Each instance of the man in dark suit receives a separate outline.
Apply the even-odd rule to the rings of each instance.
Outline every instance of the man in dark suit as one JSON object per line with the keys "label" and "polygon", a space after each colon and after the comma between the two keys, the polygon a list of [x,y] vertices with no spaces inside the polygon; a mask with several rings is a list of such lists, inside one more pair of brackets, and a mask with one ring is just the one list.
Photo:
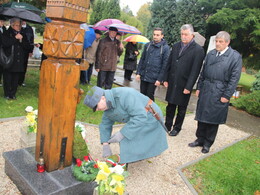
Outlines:
{"label": "man in dark suit", "polygon": [[29,43],[30,44],[30,48],[26,50],[24,50],[25,54],[24,65],[23,63],[24,69],[25,71],[21,73],[21,75],[19,79],[19,85],[24,87],[26,86],[24,82],[25,78],[26,70],[27,72],[28,61],[29,57],[31,57],[33,52],[34,46],[34,32],[31,26],[26,23],[26,21],[22,21],[22,26],[21,31],[25,36],[25,37]]}
{"label": "man in dark suit", "polygon": [[[6,31],[6,27],[4,25],[4,18],[0,17],[0,47],[2,44],[2,36],[5,31]],[[0,85],[2,88],[2,81],[1,83],[3,72],[3,68],[1,64],[0,66]]]}
{"label": "man in dark suit", "polygon": [[[169,135],[172,136],[176,136],[180,132],[185,116],[187,107],[193,87],[196,81],[201,69],[202,64],[204,57],[204,52],[203,48],[194,41],[194,32],[192,24],[186,24],[181,27],[181,41],[173,45],[171,53],[169,57],[167,67],[165,73],[165,79],[164,86],[168,88],[166,96],[166,100],[168,104],[166,108],[166,119],[165,124],[168,130],[171,131]],[[173,126],[173,121],[175,114],[177,108],[177,117]]]}

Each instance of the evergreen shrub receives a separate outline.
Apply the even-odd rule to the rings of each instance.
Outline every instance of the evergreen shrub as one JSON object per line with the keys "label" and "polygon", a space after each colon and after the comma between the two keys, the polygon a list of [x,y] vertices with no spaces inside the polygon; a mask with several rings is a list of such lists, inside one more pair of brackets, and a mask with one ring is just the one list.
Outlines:
{"label": "evergreen shrub", "polygon": [[260,90],[256,90],[251,93],[243,96],[240,96],[235,102],[234,100],[233,104],[236,108],[244,110],[250,114],[260,117]]}
{"label": "evergreen shrub", "polygon": [[255,75],[256,79],[253,83],[252,86],[251,90],[250,88],[251,91],[260,90],[260,71]]}

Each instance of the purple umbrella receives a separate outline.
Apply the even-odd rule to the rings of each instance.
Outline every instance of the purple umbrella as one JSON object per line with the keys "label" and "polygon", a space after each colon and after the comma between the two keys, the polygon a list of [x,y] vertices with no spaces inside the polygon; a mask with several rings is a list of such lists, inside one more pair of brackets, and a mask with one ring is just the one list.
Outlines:
{"label": "purple umbrella", "polygon": [[102,20],[98,22],[95,24],[94,23],[93,29],[97,29],[102,31],[106,31],[109,30],[105,27],[110,25],[113,24],[124,24],[123,22],[117,19],[105,19],[103,20]]}
{"label": "purple umbrella", "polygon": [[132,26],[125,24],[110,24],[112,25],[108,25],[107,28],[111,27],[115,27],[119,30],[117,31],[123,33],[128,34],[142,34],[138,29],[133,26]]}

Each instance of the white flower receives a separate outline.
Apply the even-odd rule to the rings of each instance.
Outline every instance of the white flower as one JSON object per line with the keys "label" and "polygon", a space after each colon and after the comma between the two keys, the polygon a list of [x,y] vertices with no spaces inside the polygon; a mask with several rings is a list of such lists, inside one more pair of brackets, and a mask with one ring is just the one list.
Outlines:
{"label": "white flower", "polygon": [[116,165],[114,168],[113,172],[118,173],[116,174],[122,175],[124,171],[124,170],[121,165]]}
{"label": "white flower", "polygon": [[34,110],[33,112],[37,117],[38,113],[38,110]]}
{"label": "white flower", "polygon": [[33,111],[33,107],[31,106],[27,106],[25,110],[27,112],[32,112]]}

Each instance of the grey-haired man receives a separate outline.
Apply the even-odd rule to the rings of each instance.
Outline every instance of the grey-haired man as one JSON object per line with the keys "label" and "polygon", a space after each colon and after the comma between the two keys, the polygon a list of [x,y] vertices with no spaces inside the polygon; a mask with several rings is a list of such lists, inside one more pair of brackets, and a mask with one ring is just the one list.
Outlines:
{"label": "grey-haired man", "polygon": [[215,40],[216,42],[216,48],[208,53],[205,59],[204,65],[198,81],[196,94],[198,97],[197,107],[195,119],[198,123],[196,134],[197,139],[188,145],[191,147],[203,146],[201,153],[208,153],[211,147],[215,140],[218,130],[219,124],[225,124],[227,116],[230,97],[231,97],[235,90],[240,77],[242,66],[242,57],[237,51],[232,49],[229,45],[230,41],[230,34],[224,31],[221,31],[217,33]]}
{"label": "grey-haired man", "polygon": [[[167,87],[166,101],[168,102],[166,109],[166,119],[165,124],[167,128],[170,132],[170,136],[177,136],[180,131],[181,131],[191,93],[200,71],[204,57],[204,52],[203,48],[194,41],[194,30],[192,24],[186,24],[181,27],[180,31],[181,35],[181,41],[173,45],[172,50],[170,55],[165,73],[165,79],[164,86]],[[177,108],[177,115],[173,126],[173,121],[175,114]]]}

